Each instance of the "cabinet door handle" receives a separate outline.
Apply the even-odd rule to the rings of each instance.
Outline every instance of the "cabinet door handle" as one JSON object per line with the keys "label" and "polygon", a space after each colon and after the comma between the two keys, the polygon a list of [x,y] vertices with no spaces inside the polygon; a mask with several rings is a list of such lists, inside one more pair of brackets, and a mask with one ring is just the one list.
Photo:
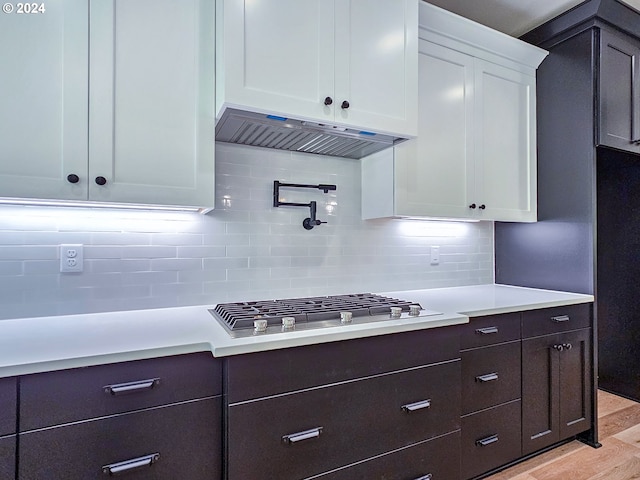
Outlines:
{"label": "cabinet door handle", "polygon": [[417,478],[414,480],[432,480],[432,474],[426,474],[426,475]]}
{"label": "cabinet door handle", "polygon": [[331,97],[327,96],[324,100],[324,105],[327,106],[332,105],[333,101],[333,99]]}
{"label": "cabinet door handle", "polygon": [[485,438],[477,440],[475,442],[477,446],[481,446],[483,447],[498,442],[498,434],[494,434]]}
{"label": "cabinet door handle", "polygon": [[102,467],[103,473],[111,476],[116,475],[140,468],[150,466],[159,460],[160,454],[158,453],[152,454],[132,459],[120,462],[109,464]]}
{"label": "cabinet door handle", "polygon": [[346,100],[344,100],[341,105],[341,108],[346,110],[347,109],[350,107],[350,103]]}
{"label": "cabinet door handle", "polygon": [[570,343],[565,343],[561,345],[563,346],[565,350],[571,350],[572,348],[572,344]]}
{"label": "cabinet door handle", "polygon": [[103,387],[104,392],[114,396],[150,390],[152,389],[160,383],[160,378],[149,379],[124,383],[108,385]]}
{"label": "cabinet door handle", "polygon": [[95,179],[95,183],[98,185],[102,186],[106,184],[107,182],[106,178],[102,176],[97,176]]}
{"label": "cabinet door handle", "polygon": [[473,203],[469,205],[470,210],[471,209],[474,209],[478,206],[474,203]]}
{"label": "cabinet door handle", "polygon": [[70,183],[74,184],[79,182],[80,179],[78,175],[74,174],[69,174],[67,177],[67,181]]}
{"label": "cabinet door handle", "polygon": [[488,382],[496,380],[498,380],[499,377],[497,373],[488,373],[490,374],[480,375],[475,377],[477,382]]}
{"label": "cabinet door handle", "polygon": [[403,411],[407,412],[411,412],[427,408],[430,408],[431,403],[431,399],[421,401],[412,403],[404,405],[401,407]]}
{"label": "cabinet door handle", "polygon": [[293,444],[301,441],[319,437],[324,427],[317,427],[312,429],[282,436],[282,441],[287,444]]}
{"label": "cabinet door handle", "polygon": [[485,204],[480,204],[478,208],[482,210],[484,210],[486,208]]}
{"label": "cabinet door handle", "polygon": [[475,330],[477,334],[486,335],[491,334],[495,334],[499,332],[498,328],[494,326],[490,327],[480,328]]}
{"label": "cabinet door handle", "polygon": [[561,323],[570,321],[570,317],[567,315],[559,315],[561,316],[557,316],[551,317],[551,321],[555,322],[556,323]]}
{"label": "cabinet door handle", "polygon": [[564,349],[564,345],[558,344],[556,344],[551,347],[560,352],[562,352]]}

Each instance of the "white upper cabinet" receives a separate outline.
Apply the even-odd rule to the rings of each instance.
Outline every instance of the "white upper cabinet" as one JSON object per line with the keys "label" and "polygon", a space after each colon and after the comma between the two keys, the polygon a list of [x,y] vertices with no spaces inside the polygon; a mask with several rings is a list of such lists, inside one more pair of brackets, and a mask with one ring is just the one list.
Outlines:
{"label": "white upper cabinet", "polygon": [[217,112],[219,118],[227,107],[360,128],[374,132],[415,137],[417,129],[417,24],[418,6],[416,0],[378,0],[374,7],[369,0],[223,0],[217,2]]}
{"label": "white upper cabinet", "polygon": [[67,176],[73,172],[86,172],[87,168],[88,29],[88,4],[86,0],[66,0],[45,3],[45,13],[31,14],[0,14],[0,60],[0,190],[1,197],[32,197],[50,199],[86,200],[86,188],[67,181]]}
{"label": "white upper cabinet", "polygon": [[536,183],[535,70],[546,54],[544,51],[428,4],[421,3],[419,58],[419,132],[417,138],[398,145],[391,151],[380,152],[362,160],[363,219],[394,216],[513,221],[536,221]]}
{"label": "white upper cabinet", "polygon": [[[147,204],[212,208],[214,200],[214,150],[215,106],[214,45],[215,9],[213,0],[67,0],[46,5],[46,15],[1,16],[0,35],[9,44],[22,44],[22,37],[33,44],[31,49],[39,56],[3,51],[0,56],[8,56],[12,67],[2,81],[13,83],[18,96],[7,100],[3,94],[0,103],[10,102],[0,113],[0,126],[9,125],[11,134],[1,140],[0,151],[7,162],[0,163],[0,195],[9,197],[80,200],[116,203]],[[16,134],[31,125],[32,137]],[[30,22],[41,22],[33,27]]]}

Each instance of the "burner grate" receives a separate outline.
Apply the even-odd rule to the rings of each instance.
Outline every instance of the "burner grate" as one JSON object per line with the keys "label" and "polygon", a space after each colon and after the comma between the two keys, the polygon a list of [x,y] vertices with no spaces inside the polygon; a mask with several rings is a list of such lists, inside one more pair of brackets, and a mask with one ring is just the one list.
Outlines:
{"label": "burner grate", "polygon": [[283,316],[295,317],[296,323],[340,319],[340,311],[349,311],[356,317],[388,314],[391,307],[401,307],[403,311],[409,311],[409,306],[417,303],[369,293],[356,294],[260,301],[218,304],[213,311],[214,315],[230,330],[253,328],[253,320],[258,319],[266,319],[269,325],[279,325]]}

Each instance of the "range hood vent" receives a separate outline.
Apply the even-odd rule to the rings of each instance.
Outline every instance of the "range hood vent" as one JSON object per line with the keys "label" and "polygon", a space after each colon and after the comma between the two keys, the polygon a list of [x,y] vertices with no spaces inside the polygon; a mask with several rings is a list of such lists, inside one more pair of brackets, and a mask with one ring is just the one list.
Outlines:
{"label": "range hood vent", "polygon": [[227,108],[216,125],[216,141],[285,150],[358,159],[390,147],[406,139],[396,137],[306,121],[297,120],[271,115],[267,115]]}

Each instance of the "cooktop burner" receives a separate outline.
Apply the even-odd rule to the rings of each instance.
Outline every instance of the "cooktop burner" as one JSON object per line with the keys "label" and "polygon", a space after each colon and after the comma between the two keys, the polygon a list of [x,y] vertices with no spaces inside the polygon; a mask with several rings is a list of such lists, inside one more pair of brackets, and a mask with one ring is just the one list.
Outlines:
{"label": "cooktop burner", "polygon": [[369,293],[343,295],[246,302],[219,304],[209,312],[221,322],[234,337],[331,326],[338,326],[344,324],[357,323],[413,317],[438,314],[439,312],[425,310],[417,303]]}

